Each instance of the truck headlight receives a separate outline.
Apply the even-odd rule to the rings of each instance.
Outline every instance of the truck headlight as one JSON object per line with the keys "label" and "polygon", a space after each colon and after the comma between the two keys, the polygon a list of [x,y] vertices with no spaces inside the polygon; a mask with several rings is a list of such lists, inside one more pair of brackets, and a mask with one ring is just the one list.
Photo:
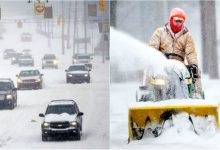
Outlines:
{"label": "truck headlight", "polygon": [[12,59],[14,62],[15,58],[15,57],[13,57]]}
{"label": "truck headlight", "polygon": [[8,95],[7,94],[6,99],[12,99],[13,96],[12,95]]}
{"label": "truck headlight", "polygon": [[48,128],[50,124],[46,122],[44,122],[43,125],[44,128]]}
{"label": "truck headlight", "polygon": [[40,79],[36,79],[35,82],[40,82],[42,80]]}
{"label": "truck headlight", "polygon": [[58,60],[54,60],[53,62],[54,64],[58,64]]}
{"label": "truck headlight", "polygon": [[47,61],[43,60],[43,64],[46,64],[46,62]]}
{"label": "truck headlight", "polygon": [[22,83],[23,82],[19,77],[17,80],[18,83]]}
{"label": "truck headlight", "polygon": [[72,127],[77,127],[77,122],[75,121],[73,122],[71,122],[70,125]]}
{"label": "truck headlight", "polygon": [[87,74],[83,75],[86,77],[89,75]]}
{"label": "truck headlight", "polygon": [[77,60],[75,59],[74,58],[73,63],[77,63]]}
{"label": "truck headlight", "polygon": [[68,74],[69,77],[72,77],[72,74]]}

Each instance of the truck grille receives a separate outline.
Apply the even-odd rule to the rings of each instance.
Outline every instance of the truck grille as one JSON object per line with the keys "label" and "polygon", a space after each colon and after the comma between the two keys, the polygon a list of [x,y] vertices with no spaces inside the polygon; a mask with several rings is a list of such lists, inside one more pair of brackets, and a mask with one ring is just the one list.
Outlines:
{"label": "truck grille", "polygon": [[70,126],[69,122],[52,122],[51,124],[50,122],[50,127],[56,129],[64,129],[70,127]]}
{"label": "truck grille", "polygon": [[35,79],[31,79],[27,80],[23,80],[24,83],[32,83],[36,81]]}

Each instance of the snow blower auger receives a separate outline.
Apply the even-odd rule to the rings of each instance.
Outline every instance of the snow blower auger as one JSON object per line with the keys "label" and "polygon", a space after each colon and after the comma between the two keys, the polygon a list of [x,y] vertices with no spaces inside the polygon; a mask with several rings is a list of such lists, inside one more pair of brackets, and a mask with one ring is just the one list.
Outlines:
{"label": "snow blower auger", "polygon": [[180,62],[174,60],[170,60],[172,65],[165,69],[168,76],[164,75],[160,75],[153,73],[149,73],[148,69],[148,74],[145,72],[144,86],[139,87],[139,89],[136,93],[136,102],[130,104],[128,111],[128,143],[132,140],[141,140],[145,134],[149,135],[150,133],[153,137],[157,137],[162,134],[164,129],[164,125],[168,120],[172,122],[172,118],[177,115],[183,113],[187,113],[189,122],[191,123],[192,131],[199,135],[201,130],[196,126],[194,121],[196,117],[201,117],[208,121],[209,120],[205,118],[213,117],[213,123],[217,130],[220,126],[220,119],[218,114],[219,110],[219,104],[204,99],[204,93],[198,98],[197,93],[193,93],[196,91],[195,87],[196,82],[194,74],[191,68],[186,66]]}

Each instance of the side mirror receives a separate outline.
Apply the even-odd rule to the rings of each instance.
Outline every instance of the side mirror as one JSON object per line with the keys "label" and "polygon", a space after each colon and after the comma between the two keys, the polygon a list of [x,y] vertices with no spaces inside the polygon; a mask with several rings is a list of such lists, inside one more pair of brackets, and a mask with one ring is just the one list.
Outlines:
{"label": "side mirror", "polygon": [[66,73],[68,70],[65,70]]}
{"label": "side mirror", "polygon": [[40,74],[42,76],[45,74]]}
{"label": "side mirror", "polygon": [[18,75],[15,76],[18,77]]}
{"label": "side mirror", "polygon": [[77,116],[81,116],[85,114],[83,112],[79,112],[77,115]]}
{"label": "side mirror", "polygon": [[40,112],[39,117],[45,117],[45,116],[42,112],[41,114]]}

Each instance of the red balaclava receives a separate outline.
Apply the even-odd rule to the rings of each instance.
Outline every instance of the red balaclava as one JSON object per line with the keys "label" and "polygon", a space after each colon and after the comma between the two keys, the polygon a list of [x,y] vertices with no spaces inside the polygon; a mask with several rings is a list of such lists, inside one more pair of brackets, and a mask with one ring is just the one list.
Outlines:
{"label": "red balaclava", "polygon": [[[169,20],[170,26],[171,28],[174,33],[175,33],[179,32],[182,28],[185,21],[186,21],[186,17],[185,13],[182,9],[178,8],[173,8],[170,13],[170,22]],[[174,17],[177,17],[181,19],[182,21],[183,19],[183,23],[179,26],[174,25],[173,20]]]}

